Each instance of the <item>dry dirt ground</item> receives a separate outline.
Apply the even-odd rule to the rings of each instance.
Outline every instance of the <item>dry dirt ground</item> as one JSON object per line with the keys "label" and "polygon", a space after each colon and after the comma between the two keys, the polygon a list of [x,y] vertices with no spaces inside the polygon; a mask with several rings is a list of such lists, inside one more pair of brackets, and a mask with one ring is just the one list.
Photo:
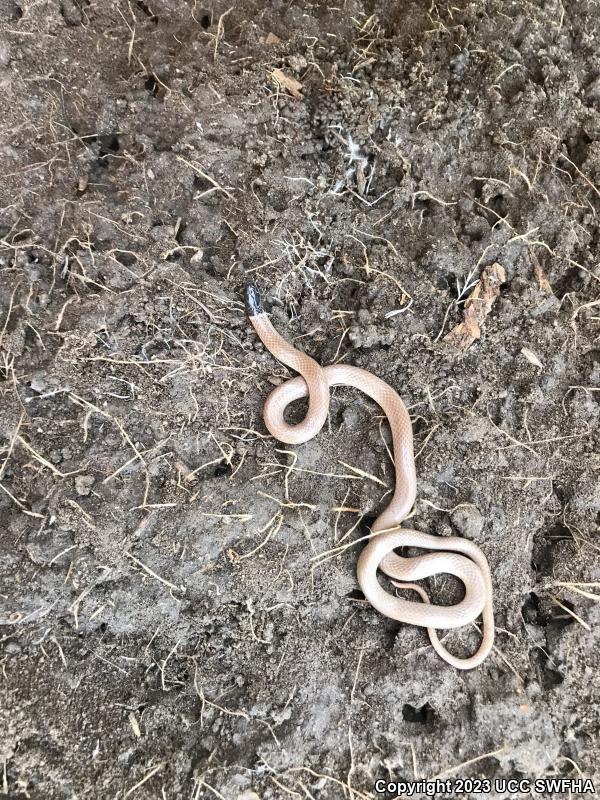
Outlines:
{"label": "dry dirt ground", "polygon": [[[11,798],[248,800],[372,798],[377,777],[599,777],[599,468],[600,6],[591,0],[310,3],[282,1],[202,4],[164,0],[0,0],[0,477],[1,619],[0,791]],[[261,285],[278,330],[325,365],[337,360],[367,368],[399,390],[413,416],[419,482],[413,526],[426,532],[469,537],[485,551],[493,573],[497,647],[481,668],[464,674],[446,665],[433,653],[424,630],[387,621],[361,600],[354,573],[360,542],[393,482],[385,425],[376,406],[350,389],[335,389],[327,429],[307,445],[288,448],[266,436],[260,409],[271,387],[290,375],[258,342],[243,309],[243,288],[250,278]],[[507,276],[474,344],[463,352],[443,339],[458,323],[483,270],[498,262]],[[473,627],[448,634],[446,644],[459,655],[474,651],[479,636]],[[428,581],[436,602],[452,602],[458,588],[449,578]]]}

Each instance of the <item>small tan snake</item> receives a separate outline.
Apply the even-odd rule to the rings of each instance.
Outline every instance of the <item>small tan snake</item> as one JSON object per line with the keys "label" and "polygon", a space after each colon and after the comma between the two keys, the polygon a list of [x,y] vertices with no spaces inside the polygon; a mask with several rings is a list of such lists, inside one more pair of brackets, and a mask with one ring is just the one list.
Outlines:
{"label": "small tan snake", "polygon": [[[373,523],[371,538],[358,559],[357,578],[366,599],[382,614],[400,622],[426,627],[433,647],[440,656],[457,669],[471,669],[481,664],[491,651],[494,638],[494,624],[490,570],[484,554],[473,542],[457,537],[439,537],[399,526],[412,509],[416,496],[416,478],[411,420],[405,406],[397,393],[381,379],[360,368],[338,364],[323,368],[309,356],[293,347],[275,330],[263,308],[257,287],[251,284],[247,289],[247,302],[251,323],[267,350],[277,359],[301,375],[275,388],[266,400],[263,413],[266,427],[276,439],[292,445],[305,443],[319,433],[328,417],[331,386],[348,385],[359,389],[373,399],[385,412],[391,429],[396,477],[395,491],[390,503]],[[449,629],[473,623],[482,613],[483,633],[479,650],[470,658],[458,658],[447,651],[438,638],[436,628]],[[461,580],[465,588],[464,599],[449,607],[432,604],[423,588],[411,582],[441,573],[452,574]],[[396,587],[418,592],[422,602],[409,601],[386,592],[377,579],[378,568],[384,572]],[[290,426],[284,419],[284,412],[289,404],[308,395],[308,410],[303,422]],[[408,558],[396,555],[393,549],[406,546],[438,551]]]}

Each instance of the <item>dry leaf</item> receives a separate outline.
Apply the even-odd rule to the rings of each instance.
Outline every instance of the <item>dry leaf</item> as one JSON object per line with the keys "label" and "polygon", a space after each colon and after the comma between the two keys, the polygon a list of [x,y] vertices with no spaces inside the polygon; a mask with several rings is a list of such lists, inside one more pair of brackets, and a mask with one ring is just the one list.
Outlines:
{"label": "dry leaf", "polygon": [[296,99],[304,99],[301,90],[303,87],[302,83],[286,75],[281,69],[277,68],[272,71],[271,75],[277,84],[288,91]]}
{"label": "dry leaf", "polygon": [[465,352],[475,340],[481,337],[481,325],[490,312],[493,303],[500,293],[500,285],[506,281],[506,274],[504,268],[499,263],[495,263],[490,266],[484,268],[481,274],[479,282],[464,305],[464,320],[460,323],[445,336],[444,340]]}
{"label": "dry leaf", "polygon": [[266,37],[265,40],[265,44],[269,46],[272,46],[278,44],[282,41],[278,36],[271,32],[269,32]]}
{"label": "dry leaf", "polygon": [[543,364],[534,352],[524,346],[521,350],[522,355],[532,364],[537,367],[543,369]]}
{"label": "dry leaf", "polygon": [[533,266],[533,270],[541,290],[548,294],[553,294],[553,290],[537,257],[531,248],[528,253]]}

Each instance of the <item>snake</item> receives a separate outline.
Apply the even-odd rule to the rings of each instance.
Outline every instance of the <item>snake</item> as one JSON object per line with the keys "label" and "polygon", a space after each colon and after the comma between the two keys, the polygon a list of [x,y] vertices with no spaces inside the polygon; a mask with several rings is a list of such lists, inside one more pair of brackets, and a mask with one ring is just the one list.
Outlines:
{"label": "snake", "polygon": [[[265,348],[278,360],[299,375],[280,384],[271,392],[264,403],[263,416],[266,428],[273,437],[288,445],[300,445],[315,437],[328,419],[331,389],[336,386],[349,386],[360,390],[378,404],[386,415],[391,430],[395,473],[395,488],[390,502],[372,524],[367,542],[357,561],[357,580],[366,600],[381,614],[398,622],[426,628],[432,646],[439,656],[455,668],[465,670],[479,666],[491,652],[494,639],[494,622],[491,574],[486,556],[474,542],[460,537],[433,535],[400,526],[413,509],[417,487],[412,425],[408,410],[397,392],[382,379],[359,367],[338,363],[323,367],[306,353],[297,349],[278,333],[264,309],[260,292],[256,284],[249,284],[246,289],[246,304],[251,324]],[[463,658],[451,654],[440,640],[436,629],[455,629],[472,623],[482,615],[481,642],[474,655]],[[433,604],[423,587],[413,582],[444,574],[454,575],[464,585],[464,596],[458,603],[448,606]],[[308,396],[308,409],[303,421],[291,425],[283,418],[289,404]],[[382,572],[395,588],[414,591],[421,598],[417,602],[387,591],[379,582],[378,571]],[[401,548],[431,551],[407,557],[394,552]]]}

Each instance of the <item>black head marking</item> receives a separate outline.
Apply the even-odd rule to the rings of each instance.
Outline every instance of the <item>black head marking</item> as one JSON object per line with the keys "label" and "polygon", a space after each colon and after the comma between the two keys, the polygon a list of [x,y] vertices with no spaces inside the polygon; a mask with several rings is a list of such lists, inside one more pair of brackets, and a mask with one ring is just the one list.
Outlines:
{"label": "black head marking", "polygon": [[257,285],[253,283],[247,285],[246,290],[246,303],[248,312],[251,317],[264,313],[260,292]]}

